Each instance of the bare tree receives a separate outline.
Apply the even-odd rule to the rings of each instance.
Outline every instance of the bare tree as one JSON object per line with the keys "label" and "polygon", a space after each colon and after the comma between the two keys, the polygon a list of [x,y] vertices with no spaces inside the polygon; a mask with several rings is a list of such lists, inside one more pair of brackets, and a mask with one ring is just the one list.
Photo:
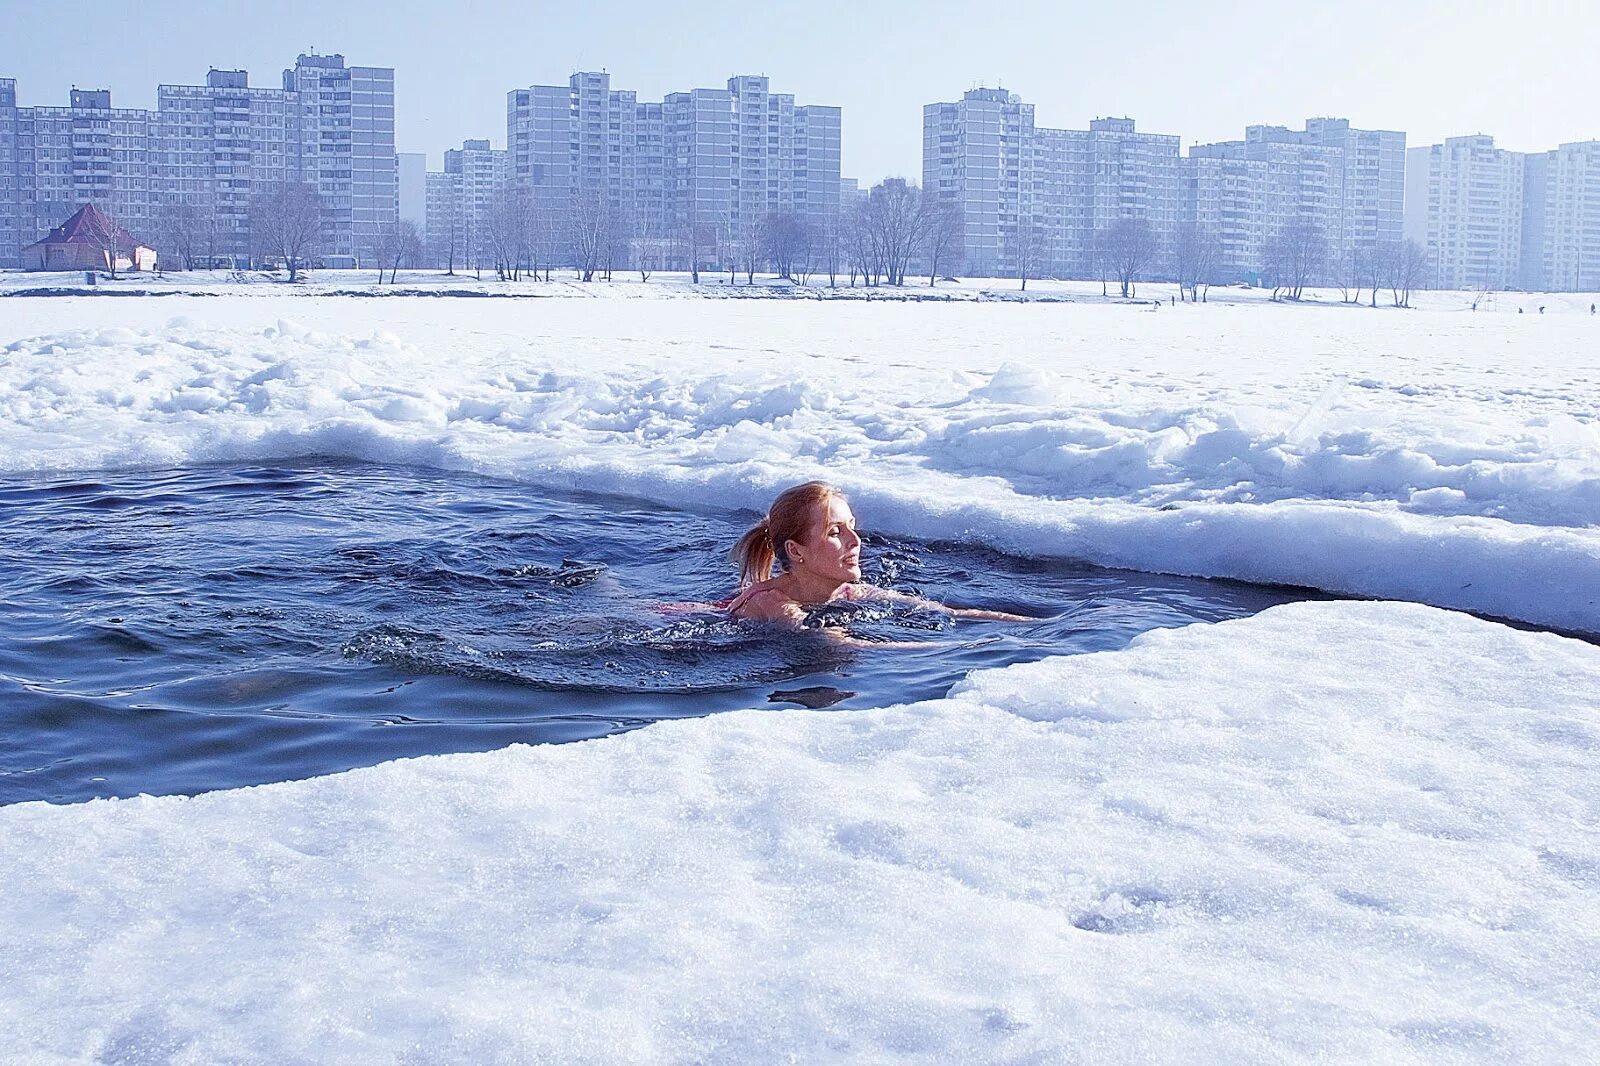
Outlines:
{"label": "bare tree", "polygon": [[1173,250],[1174,267],[1180,289],[1180,298],[1199,303],[1202,297],[1201,290],[1213,283],[1221,256],[1220,244],[1213,231],[1193,223],[1187,223],[1178,231]]}
{"label": "bare tree", "polygon": [[569,219],[575,270],[582,281],[591,282],[605,260],[612,231],[612,210],[604,192],[600,190],[584,190],[573,197]]}
{"label": "bare tree", "polygon": [[1025,292],[1028,280],[1038,273],[1041,250],[1041,236],[1040,229],[1031,215],[1019,212],[1016,220],[1014,234],[1014,249],[1020,290]]}
{"label": "bare tree", "polygon": [[779,211],[769,215],[765,227],[766,249],[770,263],[781,279],[794,281],[797,265],[803,270],[809,251],[811,235],[805,220],[793,211]]}
{"label": "bare tree", "polygon": [[157,243],[163,260],[170,256],[185,270],[194,270],[208,239],[208,231],[212,225],[210,212],[202,210],[198,205],[182,201],[161,204],[156,211],[155,223]]}
{"label": "bare tree", "polygon": [[842,268],[844,253],[843,214],[842,209],[835,207],[827,210],[824,216],[820,236],[819,258],[823,269],[828,275],[830,289],[837,287],[837,280]]}
{"label": "bare tree", "polygon": [[297,280],[299,272],[318,251],[322,237],[321,200],[315,188],[305,182],[275,182],[267,185],[251,201],[250,216],[252,237],[260,253],[283,261],[289,272],[289,282]]}
{"label": "bare tree", "polygon": [[108,203],[103,206],[90,204],[84,219],[84,233],[100,256],[113,279],[118,275],[118,260],[120,252],[127,250],[131,261],[135,253],[128,236],[119,223],[114,207]]}
{"label": "bare tree", "polygon": [[479,235],[492,262],[498,278],[503,281],[519,281],[526,224],[526,195],[522,187],[507,181],[494,190]]}
{"label": "bare tree", "polygon": [[961,216],[954,205],[924,195],[924,208],[927,214],[924,230],[926,234],[925,247],[929,270],[929,285],[933,286],[940,275],[940,264],[945,263],[949,273],[950,262],[961,253],[963,242],[963,230]]}
{"label": "bare tree", "polygon": [[1305,287],[1318,279],[1325,269],[1328,256],[1328,243],[1322,227],[1310,219],[1299,219],[1284,226],[1269,242],[1266,255],[1268,272],[1273,283],[1275,299],[1281,290],[1289,300],[1301,300]]}
{"label": "bare tree", "polygon": [[374,253],[379,265],[379,284],[383,284],[383,274],[387,266],[390,284],[395,283],[398,268],[406,261],[414,263],[422,256],[422,239],[416,224],[407,218],[381,227],[374,242]]}
{"label": "bare tree", "polygon": [[1129,298],[1139,277],[1154,263],[1159,253],[1159,244],[1150,223],[1145,218],[1123,217],[1116,220],[1106,227],[1098,243],[1105,257],[1105,264],[1118,279],[1122,298]]}
{"label": "bare tree", "polygon": [[734,239],[738,254],[736,263],[747,273],[747,285],[753,284],[754,273],[765,261],[765,252],[768,245],[766,218],[747,211],[743,213],[734,231]]}
{"label": "bare tree", "polygon": [[1335,283],[1340,290],[1342,303],[1359,304],[1365,283],[1366,266],[1364,261],[1369,253],[1365,246],[1349,244],[1343,246],[1332,255],[1331,272]]}
{"label": "bare tree", "polygon": [[1421,286],[1426,277],[1428,258],[1426,250],[1414,239],[1396,242],[1387,242],[1380,257],[1385,275],[1384,284],[1391,290],[1393,307],[1409,307],[1410,292]]}
{"label": "bare tree", "polygon": [[921,190],[903,179],[891,178],[872,188],[864,208],[865,238],[873,260],[868,266],[874,277],[882,277],[889,285],[903,286],[908,265],[922,249],[930,216],[921,208]]}
{"label": "bare tree", "polygon": [[567,210],[559,203],[535,195],[529,202],[529,224],[531,228],[529,239],[533,270],[536,280],[540,264],[543,263],[543,280],[548,283],[551,279],[551,271],[564,251],[571,243],[569,234],[570,220]]}
{"label": "bare tree", "polygon": [[447,275],[454,276],[458,257],[465,264],[461,246],[462,224],[460,204],[457,196],[452,195],[443,201],[446,206],[442,210],[429,212],[426,229],[426,256],[432,266],[445,265]]}

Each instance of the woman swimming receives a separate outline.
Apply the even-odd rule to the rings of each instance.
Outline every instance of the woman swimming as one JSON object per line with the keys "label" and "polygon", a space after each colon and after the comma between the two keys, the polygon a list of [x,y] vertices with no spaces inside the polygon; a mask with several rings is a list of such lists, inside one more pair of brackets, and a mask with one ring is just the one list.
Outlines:
{"label": "woman swimming", "polygon": [[[927,599],[864,583],[860,563],[861,541],[849,503],[840,491],[825,482],[815,481],[788,488],[776,498],[766,517],[744,535],[731,553],[740,570],[740,590],[727,607],[734,619],[778,622],[797,627],[803,625],[809,608],[840,601],[894,601],[948,612],[960,618],[1001,621],[1033,621],[1025,616],[990,610],[955,608]],[[775,561],[782,571],[774,578],[771,574]]]}

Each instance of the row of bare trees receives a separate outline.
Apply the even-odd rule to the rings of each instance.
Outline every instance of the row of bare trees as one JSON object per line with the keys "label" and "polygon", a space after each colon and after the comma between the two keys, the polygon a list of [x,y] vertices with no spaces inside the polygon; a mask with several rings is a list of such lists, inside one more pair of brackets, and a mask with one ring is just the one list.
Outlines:
{"label": "row of bare trees", "polygon": [[[1333,262],[1326,234],[1315,222],[1299,219],[1279,229],[1265,247],[1264,273],[1276,299],[1301,300],[1307,287],[1332,281],[1341,288],[1345,302],[1359,302],[1363,290],[1370,292],[1373,307],[1380,289],[1389,289],[1394,306],[1409,306],[1410,293],[1426,281],[1427,253],[1415,241],[1389,241],[1343,253],[1338,262]],[[1162,264],[1162,244],[1146,219],[1121,217],[1096,232],[1093,252],[1101,273],[1103,289],[1107,275],[1117,278],[1123,298],[1136,295],[1136,283]],[[1184,300],[1201,302],[1210,286],[1224,280],[1223,251],[1217,234],[1191,222],[1179,228],[1173,238],[1168,264]]]}
{"label": "row of bare trees", "polygon": [[1344,303],[1360,303],[1363,291],[1370,293],[1370,305],[1376,308],[1379,291],[1388,289],[1393,306],[1409,307],[1411,293],[1425,283],[1429,260],[1425,249],[1414,240],[1391,240],[1345,248],[1334,254],[1321,227],[1310,220],[1298,220],[1285,226],[1268,242],[1266,253],[1266,274],[1273,288],[1273,298],[1301,299],[1306,286],[1330,282],[1340,289]]}

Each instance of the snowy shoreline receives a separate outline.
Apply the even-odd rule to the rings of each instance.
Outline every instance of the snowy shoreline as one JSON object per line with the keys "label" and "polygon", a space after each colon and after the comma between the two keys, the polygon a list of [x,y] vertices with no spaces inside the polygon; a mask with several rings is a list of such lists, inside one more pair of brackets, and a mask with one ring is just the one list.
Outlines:
{"label": "snowy shoreline", "polygon": [[577,744],[407,760],[319,779],[203,795],[0,808],[0,882],[7,890],[0,1027],[34,1061],[87,1061],[160,1051],[178,1061],[279,1061],[866,1062],[1576,1062],[1600,1037],[1593,916],[1600,880],[1596,761],[1600,654],[1588,646],[1411,604],[1305,603],[1270,609],[1252,619],[1150,633],[1127,648],[980,673],[940,701],[862,712],[734,712]]}
{"label": "snowy shoreline", "polygon": [[[551,487],[632,495],[670,506],[761,508],[782,485],[824,473],[853,493],[866,522],[889,533],[974,542],[1018,554],[1059,556],[1112,567],[1314,588],[1347,595],[1407,599],[1584,634],[1600,634],[1600,378],[1587,359],[1600,329],[1587,315],[1561,318],[1437,313],[1301,316],[1296,309],[1222,305],[1145,314],[1129,305],[952,306],[693,300],[420,301],[251,299],[17,300],[11,339],[0,338],[0,472],[33,473],[325,456],[461,470]],[[66,318],[85,326],[27,331]],[[1395,346],[1430,349],[1438,365]],[[1526,370],[1501,364],[1522,352]]]}

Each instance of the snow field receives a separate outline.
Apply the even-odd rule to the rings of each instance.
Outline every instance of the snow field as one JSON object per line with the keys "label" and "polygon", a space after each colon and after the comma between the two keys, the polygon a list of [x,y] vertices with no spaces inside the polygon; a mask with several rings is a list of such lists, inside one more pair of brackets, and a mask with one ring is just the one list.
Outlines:
{"label": "snow field", "polygon": [[0,1028],[28,1061],[317,1062],[1272,1062],[1575,1062],[1600,1038],[1598,777],[1600,658],[1589,645],[1410,604],[1303,603],[1235,622],[1150,633],[1129,648],[980,673],[945,699],[869,712],[747,712],[665,724],[596,742],[404,761],[320,779],[213,794],[0,809],[0,970],[8,975]]}

